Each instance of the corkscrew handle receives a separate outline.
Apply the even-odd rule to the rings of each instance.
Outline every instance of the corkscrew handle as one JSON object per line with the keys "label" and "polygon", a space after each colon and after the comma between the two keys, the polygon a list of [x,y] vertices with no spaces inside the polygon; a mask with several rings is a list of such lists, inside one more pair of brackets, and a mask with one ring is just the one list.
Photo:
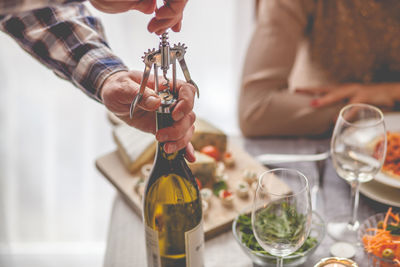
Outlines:
{"label": "corkscrew handle", "polygon": [[145,88],[147,84],[150,75],[151,69],[152,64],[146,64],[139,90],[139,92],[134,98],[131,104],[130,109],[130,119],[132,119],[135,110],[144,93]]}
{"label": "corkscrew handle", "polygon": [[[191,83],[196,89],[197,95],[199,98],[199,89],[198,87],[191,77],[186,63],[184,57],[187,47],[183,44],[179,43],[171,48],[168,39],[168,32],[164,32],[160,37],[159,49],[156,51],[155,49],[151,50],[144,54],[143,60],[145,64],[145,68],[141,82],[139,92],[134,98],[131,103],[130,110],[130,118],[132,119],[138,104],[141,100],[149,78],[152,66],[154,66],[155,91],[159,94],[159,86],[158,67],[162,70],[164,79],[166,81],[163,85],[167,88],[161,91],[170,93],[174,98],[178,97],[176,86],[177,82],[176,73],[176,61],[178,61],[184,75],[186,82]],[[170,79],[166,76],[171,64],[172,66],[172,89],[170,85]]]}
{"label": "corkscrew handle", "polygon": [[180,65],[183,72],[185,78],[187,82],[193,85],[196,89],[197,96],[199,99],[199,89],[195,82],[193,81],[191,77],[186,63],[183,57],[180,58],[182,59],[178,59]]}

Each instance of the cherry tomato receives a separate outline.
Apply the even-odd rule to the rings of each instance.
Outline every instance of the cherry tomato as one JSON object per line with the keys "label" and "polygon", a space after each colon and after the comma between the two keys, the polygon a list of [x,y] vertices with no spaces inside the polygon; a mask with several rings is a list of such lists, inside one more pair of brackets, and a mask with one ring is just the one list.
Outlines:
{"label": "cherry tomato", "polygon": [[215,146],[211,145],[206,145],[208,146],[204,146],[200,151],[202,153],[214,158],[214,159],[218,161],[220,157],[220,154],[218,150]]}
{"label": "cherry tomato", "polygon": [[223,190],[223,196],[222,194],[223,198],[226,198],[232,195],[232,193],[227,190]]}
{"label": "cherry tomato", "polygon": [[232,154],[229,152],[225,152],[224,154],[224,158],[229,159],[227,158],[232,158]]}

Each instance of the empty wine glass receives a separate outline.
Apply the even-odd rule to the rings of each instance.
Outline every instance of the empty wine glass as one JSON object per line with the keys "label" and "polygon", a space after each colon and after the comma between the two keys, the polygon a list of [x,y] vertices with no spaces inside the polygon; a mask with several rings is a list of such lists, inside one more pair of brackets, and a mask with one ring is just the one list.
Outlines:
{"label": "empty wine glass", "polygon": [[337,240],[353,243],[357,243],[357,231],[359,227],[359,223],[357,219],[357,213],[359,201],[359,188],[361,183],[370,181],[380,170],[384,162],[386,151],[386,131],[383,114],[379,109],[373,106],[365,104],[351,104],[343,107],[336,122],[331,142],[331,154],[335,170],[339,176],[349,182],[351,186],[352,202],[352,211],[351,215],[337,217],[328,222],[327,227],[329,235]]}
{"label": "empty wine glass", "polygon": [[297,170],[280,168],[264,172],[259,178],[252,209],[252,228],[257,241],[264,250],[277,257],[277,266],[283,266],[283,258],[299,249],[308,237],[310,231],[312,215],[311,206],[311,201],[308,182],[307,178]]}

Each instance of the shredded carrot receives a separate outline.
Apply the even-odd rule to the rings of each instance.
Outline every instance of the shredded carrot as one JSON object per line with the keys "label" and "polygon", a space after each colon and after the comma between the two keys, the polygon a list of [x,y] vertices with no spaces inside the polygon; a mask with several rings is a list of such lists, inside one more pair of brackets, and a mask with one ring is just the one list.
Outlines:
{"label": "shredded carrot", "polygon": [[398,214],[393,214],[395,213],[390,212],[390,214],[389,214],[396,222],[397,223],[400,221],[399,216]]}
{"label": "shredded carrot", "polygon": [[390,231],[386,230],[390,218],[394,220],[395,223],[392,222],[389,224],[396,225],[400,223],[400,219],[399,214],[392,213],[392,208],[390,207],[387,212],[384,219],[383,224],[383,229],[374,228],[370,228],[365,231],[369,234],[365,234],[362,238],[365,250],[369,253],[371,253],[380,258],[382,258],[384,249],[391,249],[394,254],[393,262],[386,264],[382,262],[380,266],[385,267],[394,266],[393,263],[398,266],[400,266],[400,246],[399,237],[391,234]]}
{"label": "shredded carrot", "polygon": [[389,218],[389,214],[391,213],[392,209],[392,207],[390,207],[385,216],[385,218],[383,224],[383,229],[386,229],[388,220]]}

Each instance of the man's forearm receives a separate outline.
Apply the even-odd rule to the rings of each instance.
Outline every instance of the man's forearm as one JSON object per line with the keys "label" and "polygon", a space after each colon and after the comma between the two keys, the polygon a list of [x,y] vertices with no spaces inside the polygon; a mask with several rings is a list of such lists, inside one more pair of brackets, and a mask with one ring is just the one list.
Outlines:
{"label": "man's forearm", "polygon": [[13,14],[27,11],[31,10],[50,6],[69,2],[82,2],[86,0],[0,0],[0,15],[11,14]]}
{"label": "man's forearm", "polygon": [[75,3],[61,5],[34,10],[6,16],[0,23],[0,29],[15,39],[16,42],[25,50],[61,77],[70,80],[87,94],[96,100],[100,101],[99,91],[103,81],[111,74],[118,71],[127,69],[121,60],[110,50],[105,39],[102,26],[99,20],[92,16],[83,4]]}

